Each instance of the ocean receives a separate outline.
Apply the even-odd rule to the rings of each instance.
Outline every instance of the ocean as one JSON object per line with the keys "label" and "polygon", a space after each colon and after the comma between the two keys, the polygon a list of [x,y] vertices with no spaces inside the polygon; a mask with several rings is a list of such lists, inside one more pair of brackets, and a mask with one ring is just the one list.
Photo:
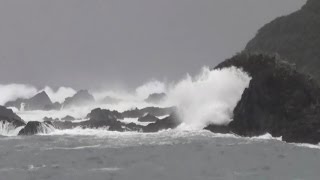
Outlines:
{"label": "ocean", "polygon": [[191,131],[167,130],[156,133],[116,132],[111,132],[104,129],[85,129],[78,128],[69,130],[54,130],[50,133],[26,137],[10,136],[0,136],[0,180],[133,180],[319,180],[320,174],[320,146],[301,144],[291,144],[283,142],[278,138],[273,138],[269,135],[253,138],[243,138],[232,135],[213,134],[207,131]]}

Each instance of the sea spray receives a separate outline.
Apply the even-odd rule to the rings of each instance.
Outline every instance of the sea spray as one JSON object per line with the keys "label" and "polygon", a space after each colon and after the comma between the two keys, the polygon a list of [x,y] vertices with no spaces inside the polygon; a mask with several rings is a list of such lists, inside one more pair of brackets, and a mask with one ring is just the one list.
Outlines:
{"label": "sea spray", "polygon": [[23,126],[17,127],[11,123],[4,121],[0,121],[0,135],[3,136],[14,136],[18,135],[19,131],[23,128]]}
{"label": "sea spray", "polygon": [[142,85],[137,88],[136,89],[136,93],[137,97],[144,99],[148,97],[150,94],[157,93],[164,93],[166,90],[166,84],[162,82],[157,80],[152,80],[154,81],[150,81]]}
{"label": "sea spray", "polygon": [[4,105],[6,102],[10,101],[15,100],[18,98],[29,98],[33,96],[37,93],[37,89],[34,87],[29,85],[21,84],[8,84],[6,85],[0,84],[0,96],[1,94],[0,101],[0,105]]}
{"label": "sea spray", "polygon": [[70,97],[72,97],[75,93],[76,95],[76,91],[73,89],[69,87],[59,87],[55,92],[52,88],[48,86],[47,86],[42,90],[40,91],[45,91],[48,95],[50,98],[52,102],[57,102],[61,103],[64,102],[65,98]]}
{"label": "sea spray", "polygon": [[232,113],[237,103],[241,98],[241,96],[245,88],[247,88],[251,79],[248,74],[234,67],[215,70],[211,70],[205,67],[199,75],[194,78],[188,75],[187,77],[172,87],[168,92],[168,98],[170,102],[178,107],[178,114],[182,122],[181,129],[201,129],[210,124],[222,125],[227,124],[232,120]]}

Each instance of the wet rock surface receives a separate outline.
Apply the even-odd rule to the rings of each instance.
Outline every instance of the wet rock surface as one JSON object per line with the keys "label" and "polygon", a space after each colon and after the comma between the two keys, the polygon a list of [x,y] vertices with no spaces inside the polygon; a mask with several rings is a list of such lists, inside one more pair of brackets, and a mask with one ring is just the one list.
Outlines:
{"label": "wet rock surface", "polygon": [[244,136],[256,136],[269,133],[276,137],[282,136],[284,141],[290,142],[319,143],[320,141],[320,90],[316,82],[310,76],[299,73],[293,66],[277,58],[279,57],[260,54],[254,54],[242,53],[218,65],[217,69],[233,66],[241,68],[252,77],[249,87],[245,90],[233,113],[233,121],[227,127],[219,128],[211,128],[212,132],[219,131],[232,132]]}
{"label": "wet rock surface", "polygon": [[10,109],[5,108],[7,107],[1,106],[0,107],[0,121],[7,122],[12,124],[17,127],[22,126],[26,125],[25,124],[25,122],[17,115]]}

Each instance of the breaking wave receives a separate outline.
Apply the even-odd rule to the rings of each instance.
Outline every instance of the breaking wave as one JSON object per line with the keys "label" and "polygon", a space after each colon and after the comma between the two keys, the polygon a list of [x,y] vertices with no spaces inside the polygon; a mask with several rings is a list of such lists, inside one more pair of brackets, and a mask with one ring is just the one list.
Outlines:
{"label": "breaking wave", "polygon": [[21,126],[22,127],[17,127],[14,125],[8,122],[4,121],[0,121],[0,135],[3,136],[17,136],[19,132],[23,127]]}
{"label": "breaking wave", "polygon": [[219,70],[211,70],[208,68],[204,68],[200,74],[194,78],[188,76],[183,80],[179,82],[170,89],[168,95],[169,101],[178,107],[178,113],[183,124],[179,128],[194,129],[201,129],[210,124],[222,125],[227,124],[232,120],[233,111],[237,103],[240,99],[245,88],[247,88],[251,79],[248,74],[237,68],[233,67]]}

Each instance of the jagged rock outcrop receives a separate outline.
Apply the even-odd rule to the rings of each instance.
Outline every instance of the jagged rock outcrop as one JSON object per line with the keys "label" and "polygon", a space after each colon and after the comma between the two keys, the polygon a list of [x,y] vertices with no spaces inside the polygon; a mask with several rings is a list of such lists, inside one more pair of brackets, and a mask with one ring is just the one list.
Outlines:
{"label": "jagged rock outcrop", "polygon": [[7,102],[5,105],[7,107],[14,107],[18,109],[22,110],[22,109],[27,111],[38,110],[56,110],[60,109],[61,105],[58,103],[52,103],[52,102],[49,97],[45,91],[43,91],[28,99],[22,99],[20,98],[14,101]]}
{"label": "jagged rock outcrop", "polygon": [[[144,114],[147,116],[143,117],[141,112],[139,110],[139,115],[141,115],[141,118],[147,118],[148,122],[154,122],[146,126],[142,126],[135,123],[126,123],[122,121],[125,117],[125,115],[116,111],[112,111],[105,109],[98,108],[91,111],[87,116],[87,121],[78,122],[66,121],[52,121],[53,126],[57,129],[69,129],[77,127],[88,128],[106,128],[110,131],[120,131],[118,132],[130,131],[143,132],[141,131],[150,132],[156,132],[160,130],[168,129],[173,128],[180,124],[177,120],[176,116],[171,116],[162,120],[157,118],[152,115]],[[162,115],[164,110],[169,111],[165,108],[155,108],[146,108],[148,112],[155,109],[154,113],[158,113]]]}
{"label": "jagged rock outcrop", "polygon": [[79,90],[74,96],[66,98],[63,104],[63,108],[66,108],[74,106],[78,106],[87,105],[91,103],[95,102],[95,100],[93,96],[88,92],[90,91],[84,90]]}
{"label": "jagged rock outcrop", "polygon": [[161,101],[165,100],[166,96],[167,97],[165,93],[152,93],[154,94],[150,94],[147,99],[145,99],[146,102],[151,103],[156,103],[156,104],[161,102]]}
{"label": "jagged rock outcrop", "polygon": [[122,114],[123,117],[126,118],[139,118],[144,116],[148,114],[154,116],[162,116],[169,115],[175,112],[176,110],[176,108],[174,107],[163,108],[155,107],[145,107],[147,108],[139,109],[137,108],[132,110],[124,111]]}
{"label": "jagged rock outcrop", "polygon": [[179,126],[181,123],[178,119],[176,115],[174,114],[171,115],[163,119],[157,120],[156,122],[149,124],[143,128],[143,131],[146,132],[150,133],[153,132],[157,132],[162,130],[173,129]]}
{"label": "jagged rock outcrop", "polygon": [[61,120],[66,121],[72,121],[77,120],[75,118],[69,115],[66,116],[62,118],[61,119]]}
{"label": "jagged rock outcrop", "polygon": [[112,131],[123,131],[122,124],[118,119],[120,119],[122,118],[121,114],[116,111],[114,111],[104,110],[99,108],[93,110],[88,114],[87,118],[91,119],[80,124],[83,125],[81,126],[92,128],[96,128],[107,127]]}
{"label": "jagged rock outcrop", "polygon": [[242,53],[218,65],[216,68],[226,68],[232,66],[241,68],[252,77],[248,88],[244,92],[233,113],[233,121],[226,127],[207,127],[207,129],[227,132],[229,131],[244,136],[256,136],[269,133],[276,137],[282,136],[284,141],[291,142],[316,143],[320,143],[320,90],[318,85],[310,76],[299,73],[293,66],[281,60],[277,57],[267,55]]}
{"label": "jagged rock outcrop", "polygon": [[139,118],[138,121],[141,122],[155,122],[159,120],[158,118],[152,115],[148,114],[144,116]]}
{"label": "jagged rock outcrop", "polygon": [[267,24],[259,30],[256,36],[247,44],[246,49],[247,51],[254,52],[277,53],[287,61],[296,64],[298,71],[312,75],[317,82],[320,83],[320,38],[319,34],[320,30],[320,0],[308,0],[306,5],[296,12],[286,16],[280,17]]}
{"label": "jagged rock outcrop", "polygon": [[54,130],[53,124],[50,122],[45,122],[31,121],[27,123],[27,124],[24,128],[20,130],[18,135],[22,136],[26,136],[33,135],[41,133],[48,133]]}
{"label": "jagged rock outcrop", "polygon": [[84,127],[93,128],[97,128],[106,127],[111,131],[121,131],[119,132],[126,131],[140,131],[142,128],[142,126],[137,125],[133,123],[129,124],[126,124],[120,121],[124,118],[123,117],[122,114],[116,111],[112,111],[98,108],[93,110],[86,117],[90,119],[87,121],[82,122],[81,121],[80,126]]}
{"label": "jagged rock outcrop", "polygon": [[25,122],[17,115],[10,109],[8,109],[5,107],[4,106],[0,106],[0,121],[5,122],[11,123],[14,126],[18,127],[20,126],[24,126],[25,124]]}

